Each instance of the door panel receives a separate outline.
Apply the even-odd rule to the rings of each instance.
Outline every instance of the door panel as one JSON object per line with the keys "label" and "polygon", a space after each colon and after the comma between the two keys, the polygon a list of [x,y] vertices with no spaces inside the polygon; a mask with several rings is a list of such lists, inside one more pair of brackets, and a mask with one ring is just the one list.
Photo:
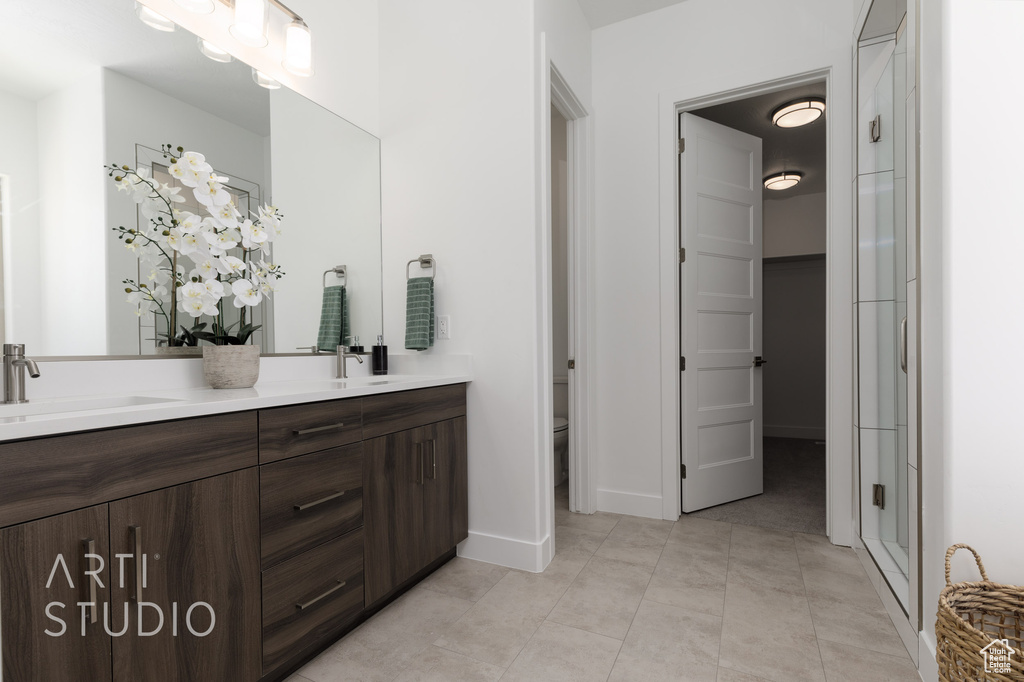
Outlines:
{"label": "door panel", "polygon": [[[104,565],[109,554],[106,505],[100,505],[0,530],[0,627],[2,634],[3,679],[30,682],[109,682],[111,674],[111,639],[103,627],[103,605],[108,602],[110,567],[105,565],[96,583],[85,577],[85,570],[100,570],[97,559],[86,560],[85,551],[92,540],[91,553],[103,557]],[[80,601],[97,603],[97,619],[94,623],[88,610],[83,634],[82,610],[77,605]],[[64,623],[48,618],[47,612]],[[57,565],[59,554],[65,561]],[[56,602],[62,606],[47,606]]]}
{"label": "door panel", "polygon": [[[255,680],[261,675],[258,473],[252,468],[121,500],[110,504],[111,559],[118,554],[129,555],[125,562],[126,581],[115,583],[112,596],[115,613],[122,614],[128,604],[130,635],[116,639],[113,645],[114,679],[129,680],[177,679],[194,681]],[[140,628],[136,595],[151,605],[142,608],[142,632],[157,632],[151,636],[137,636]],[[144,559],[145,577],[140,588],[135,575],[140,555]],[[214,621],[202,603],[213,607]],[[186,611],[196,605],[190,620]],[[157,609],[163,614],[162,627]]]}
{"label": "door panel", "polygon": [[761,370],[754,366],[754,357],[761,354],[762,263],[761,140],[686,113],[680,119],[681,134],[686,140],[686,152],[680,156],[682,230],[679,240],[689,254],[680,268],[681,352],[688,359],[681,380],[682,429],[681,458],[687,474],[682,483],[682,511],[689,512],[762,493],[762,408]]}

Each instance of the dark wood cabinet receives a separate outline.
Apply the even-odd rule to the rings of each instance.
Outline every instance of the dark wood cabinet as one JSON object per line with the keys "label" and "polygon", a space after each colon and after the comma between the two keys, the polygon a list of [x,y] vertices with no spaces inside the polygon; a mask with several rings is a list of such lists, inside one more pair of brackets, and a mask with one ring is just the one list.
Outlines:
{"label": "dark wood cabinet", "polygon": [[[105,682],[111,679],[111,638],[103,627],[103,606],[108,600],[109,570],[98,573],[98,581],[86,576],[86,571],[99,571],[100,560],[86,557],[86,553],[98,555],[107,565],[108,549],[108,517],[106,504],[92,507],[6,528],[0,531],[0,630],[2,634],[2,679],[23,682]],[[97,611],[86,606],[84,622],[79,603],[95,603]]]}
{"label": "dark wood cabinet", "polygon": [[466,458],[465,417],[461,417],[375,438],[364,443],[364,502],[366,603],[370,605],[387,596],[397,587],[466,538]]}
{"label": "dark wood cabinet", "polygon": [[[126,556],[125,584],[115,583],[111,597],[112,607],[121,622],[127,605],[129,636],[115,638],[112,647],[114,680],[181,680],[218,682],[256,680],[261,675],[258,477],[255,467],[110,503],[110,557]],[[155,634],[138,637],[138,632]]]}

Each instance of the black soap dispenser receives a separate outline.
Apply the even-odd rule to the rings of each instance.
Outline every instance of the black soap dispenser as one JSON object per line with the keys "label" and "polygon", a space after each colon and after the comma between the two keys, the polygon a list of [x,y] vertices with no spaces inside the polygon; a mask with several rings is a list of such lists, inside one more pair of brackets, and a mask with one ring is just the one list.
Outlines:
{"label": "black soap dispenser", "polygon": [[377,344],[372,347],[372,371],[373,375],[388,375],[388,365],[387,348],[384,344],[382,335],[378,335]]}

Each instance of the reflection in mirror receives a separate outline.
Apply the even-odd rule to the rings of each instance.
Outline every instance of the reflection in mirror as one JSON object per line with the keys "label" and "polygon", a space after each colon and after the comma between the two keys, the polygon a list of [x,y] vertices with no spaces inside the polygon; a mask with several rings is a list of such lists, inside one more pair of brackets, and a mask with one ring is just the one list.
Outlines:
{"label": "reflection in mirror", "polygon": [[135,205],[104,175],[103,165],[112,162],[161,170],[160,146],[168,143],[201,152],[234,190],[241,211],[269,202],[283,213],[282,232],[273,245],[271,259],[287,272],[271,300],[255,312],[263,327],[253,338],[264,352],[286,353],[317,343],[324,271],[344,264],[351,335],[373,340],[382,330],[380,238],[379,140],[287,88],[270,91],[254,85],[250,67],[239,62],[217,63],[199,53],[196,37],[179,28],[173,33],[157,32],[138,21],[131,0],[49,0],[44,3],[4,3],[0,8],[0,232],[2,238],[4,342],[25,343],[32,356],[153,355],[159,330],[152,319],[140,318],[126,301],[122,279],[140,276],[138,263],[112,231],[119,225],[134,227],[141,218]]}

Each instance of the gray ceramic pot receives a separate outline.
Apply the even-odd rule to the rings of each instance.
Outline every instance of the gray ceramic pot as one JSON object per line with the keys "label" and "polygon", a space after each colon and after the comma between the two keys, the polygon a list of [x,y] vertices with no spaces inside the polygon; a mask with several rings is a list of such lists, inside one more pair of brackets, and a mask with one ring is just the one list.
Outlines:
{"label": "gray ceramic pot", "polygon": [[248,388],[256,384],[259,374],[260,347],[253,345],[226,345],[220,346],[208,345],[203,347],[203,368],[205,380],[213,387],[219,389]]}

